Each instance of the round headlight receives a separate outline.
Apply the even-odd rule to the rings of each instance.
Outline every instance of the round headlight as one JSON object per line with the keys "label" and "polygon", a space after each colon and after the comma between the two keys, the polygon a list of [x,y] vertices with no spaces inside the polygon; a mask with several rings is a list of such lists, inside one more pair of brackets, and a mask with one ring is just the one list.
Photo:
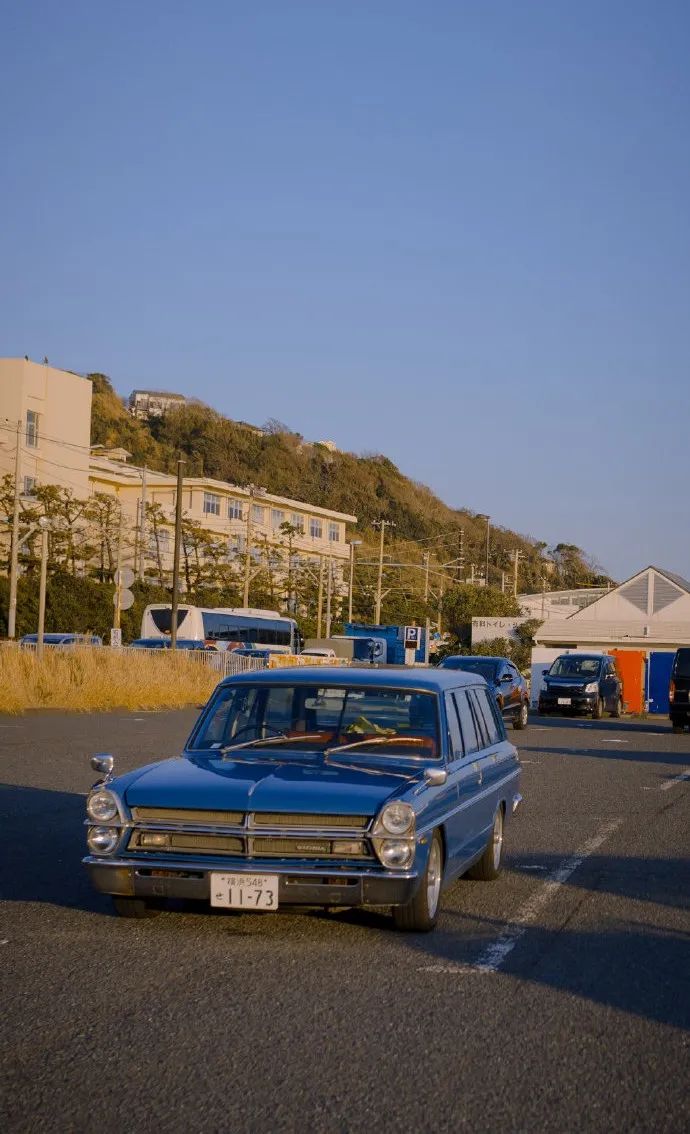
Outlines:
{"label": "round headlight", "polygon": [[93,827],[88,829],[87,839],[88,849],[95,854],[107,854],[112,852],[118,842],[120,834],[118,828],[108,827]]}
{"label": "round headlight", "polygon": [[106,822],[114,818],[118,815],[118,808],[117,801],[113,793],[107,790],[98,790],[91,794],[88,799],[86,805],[88,816],[92,819],[98,822]]}
{"label": "round headlight", "polygon": [[409,804],[401,802],[393,802],[384,807],[380,816],[380,824],[386,832],[393,835],[400,835],[407,834],[414,827],[415,817],[414,810]]}
{"label": "round headlight", "polygon": [[383,840],[378,849],[379,857],[384,866],[391,868],[404,869],[408,867],[412,862],[414,855],[414,844],[407,842],[392,840]]}

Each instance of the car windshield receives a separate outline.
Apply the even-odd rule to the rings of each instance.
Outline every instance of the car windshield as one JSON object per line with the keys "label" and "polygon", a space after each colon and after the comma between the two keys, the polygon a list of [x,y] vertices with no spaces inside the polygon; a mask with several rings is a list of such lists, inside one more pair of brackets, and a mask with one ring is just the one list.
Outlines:
{"label": "car windshield", "polygon": [[450,668],[475,673],[484,678],[487,682],[495,680],[496,674],[496,663],[482,658],[464,657],[450,657],[443,663],[445,668]]}
{"label": "car windshield", "polygon": [[[385,757],[436,758],[440,752],[435,694],[408,690],[373,687],[342,687],[283,683],[254,685],[243,683],[221,687],[202,717],[189,746],[192,751],[222,751],[231,757],[234,746],[248,746],[254,741],[274,741],[267,748],[267,754],[273,755],[278,751],[322,751],[348,745],[347,758],[352,759],[369,752]],[[260,750],[260,743],[251,747]]]}
{"label": "car windshield", "polygon": [[601,662],[599,658],[587,657],[563,656],[555,660],[549,672],[549,676],[564,677],[598,677]]}

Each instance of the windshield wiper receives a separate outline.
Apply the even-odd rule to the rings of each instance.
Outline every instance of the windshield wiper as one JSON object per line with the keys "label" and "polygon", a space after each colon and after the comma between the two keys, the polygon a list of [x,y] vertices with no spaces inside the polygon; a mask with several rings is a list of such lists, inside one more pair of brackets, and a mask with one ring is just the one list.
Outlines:
{"label": "windshield wiper", "polygon": [[323,751],[325,756],[330,756],[331,754],[349,750],[364,745],[377,745],[400,741],[400,737],[396,734],[395,736],[375,737],[361,740],[327,748]]}
{"label": "windshield wiper", "polygon": [[259,746],[263,746],[283,743],[287,741],[300,742],[306,740],[320,739],[322,736],[321,732],[316,734],[301,734],[292,737],[284,734],[266,738],[257,738],[237,744],[224,746],[218,750],[222,756],[233,751]]}

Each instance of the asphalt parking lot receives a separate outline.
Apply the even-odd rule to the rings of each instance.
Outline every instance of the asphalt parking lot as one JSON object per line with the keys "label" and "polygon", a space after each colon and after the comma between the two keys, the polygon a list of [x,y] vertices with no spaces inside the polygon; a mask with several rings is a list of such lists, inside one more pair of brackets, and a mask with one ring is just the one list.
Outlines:
{"label": "asphalt parking lot", "polygon": [[126,1128],[207,1131],[681,1131],[689,1128],[688,1077],[690,1062],[690,734],[673,736],[666,718],[635,722],[531,718],[527,731],[510,733],[522,756],[524,809],[508,828],[505,871],[496,883],[458,882],[444,893],[440,923],[434,935],[397,935],[384,913],[370,912],[245,915],[176,908],[149,922],[113,918],[107,899],[92,892],[81,867],[84,796],[94,778],[87,761],[93,751],[113,751],[118,771],[178,752],[194,718],[193,712],[157,714],[40,714],[0,719],[0,863],[1,1127],[7,1131],[118,1131]]}

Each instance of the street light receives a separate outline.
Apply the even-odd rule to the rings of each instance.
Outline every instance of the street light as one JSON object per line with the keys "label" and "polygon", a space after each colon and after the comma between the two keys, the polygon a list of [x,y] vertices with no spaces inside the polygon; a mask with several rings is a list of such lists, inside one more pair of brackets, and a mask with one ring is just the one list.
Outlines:
{"label": "street light", "polygon": [[486,559],[485,582],[485,586],[489,587],[489,550],[490,528],[490,521],[491,517],[488,515],[479,513],[476,518],[486,520]]}
{"label": "street light", "polygon": [[352,624],[353,612],[353,593],[354,571],[355,554],[354,549],[362,544],[363,540],[350,540],[350,566],[349,589],[348,612],[348,622]]}

